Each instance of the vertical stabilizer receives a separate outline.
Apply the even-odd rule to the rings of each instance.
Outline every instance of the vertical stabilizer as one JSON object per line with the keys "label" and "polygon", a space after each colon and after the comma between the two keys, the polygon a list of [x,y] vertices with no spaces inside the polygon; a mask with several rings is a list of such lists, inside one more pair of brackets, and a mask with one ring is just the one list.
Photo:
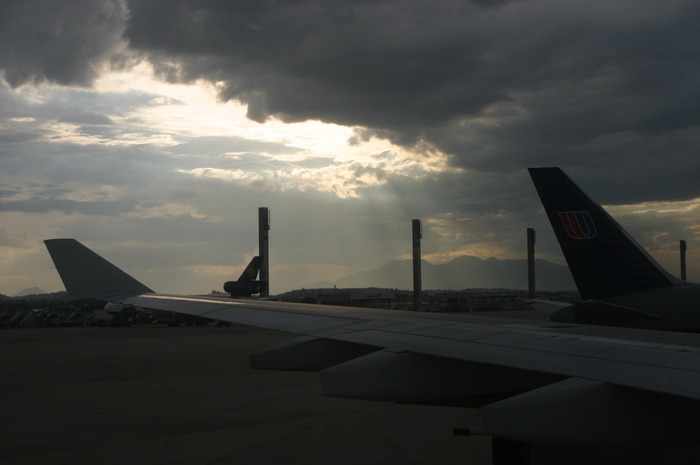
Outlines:
{"label": "vertical stabilizer", "polygon": [[256,280],[261,264],[261,256],[254,256],[238,279],[238,282],[247,282]]}
{"label": "vertical stabilizer", "polygon": [[68,294],[77,296],[101,298],[134,295],[153,292],[152,290],[74,239],[52,239],[44,241]]}
{"label": "vertical stabilizer", "polygon": [[225,292],[229,293],[233,297],[250,297],[254,294],[261,294],[261,282],[256,279],[261,268],[262,260],[262,256],[254,256],[238,279],[239,280],[225,282],[223,287]]}
{"label": "vertical stabilizer", "polygon": [[662,268],[600,205],[595,202],[566,175],[559,167],[550,168],[529,168],[530,174],[541,200],[582,298],[587,299],[598,299],[647,289],[674,285],[678,281]]}

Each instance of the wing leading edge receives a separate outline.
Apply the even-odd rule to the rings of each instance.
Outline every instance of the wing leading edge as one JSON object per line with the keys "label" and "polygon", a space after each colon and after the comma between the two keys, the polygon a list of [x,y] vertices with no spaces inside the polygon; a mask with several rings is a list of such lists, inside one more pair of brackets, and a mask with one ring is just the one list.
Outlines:
{"label": "wing leading edge", "polygon": [[[700,337],[683,334],[684,344],[669,344],[666,333],[616,328],[602,328],[451,315],[377,310],[253,300],[164,295],[147,292],[136,292],[109,300],[150,309],[164,310],[293,333],[302,336],[252,355],[250,364],[256,368],[311,370],[320,371],[323,394],[335,396],[414,403],[482,407],[482,425],[478,433],[527,444],[527,455],[543,449],[614,444],[644,444],[652,438],[664,444],[694,444],[700,429],[695,419],[700,411]],[[124,286],[117,293],[97,279],[81,282],[81,275],[93,273],[95,257],[109,263],[97,255],[82,255],[72,263],[70,253],[54,253],[57,247],[75,251],[81,248],[65,240],[45,241],[69,293],[119,295]],[[614,419],[615,429],[592,428],[591,419]],[[639,415],[651,402],[654,416]]]}

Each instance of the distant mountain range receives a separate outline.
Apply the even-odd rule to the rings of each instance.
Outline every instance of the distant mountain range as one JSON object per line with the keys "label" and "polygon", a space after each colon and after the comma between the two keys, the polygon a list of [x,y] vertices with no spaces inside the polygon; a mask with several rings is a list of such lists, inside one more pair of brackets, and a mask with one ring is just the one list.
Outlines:
{"label": "distant mountain range", "polygon": [[37,287],[30,287],[22,290],[16,293],[15,293],[13,297],[22,297],[31,295],[35,295],[46,294],[46,292],[41,289]]}
{"label": "distant mountain range", "polygon": [[[491,288],[528,289],[527,259],[513,260],[502,260],[491,258],[484,260],[471,256],[462,256],[440,265],[434,265],[426,261],[422,261],[422,289],[444,289]],[[339,278],[336,282],[337,287],[344,288],[379,287],[386,288],[409,289],[413,287],[411,260],[393,260],[376,269],[358,272]],[[575,290],[576,287],[568,267],[541,260],[536,260],[536,288],[541,291],[562,291]]]}

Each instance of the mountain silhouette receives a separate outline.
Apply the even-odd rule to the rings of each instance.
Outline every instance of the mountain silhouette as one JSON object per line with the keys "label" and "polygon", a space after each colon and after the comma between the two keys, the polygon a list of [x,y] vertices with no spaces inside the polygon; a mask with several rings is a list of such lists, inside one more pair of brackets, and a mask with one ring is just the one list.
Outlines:
{"label": "mountain silhouette", "polygon": [[46,292],[41,289],[37,287],[28,287],[14,294],[14,297],[22,297],[31,295],[35,295],[46,294]]}
{"label": "mountain silhouette", "polygon": [[[491,258],[485,260],[471,256],[460,256],[445,264],[435,265],[422,260],[422,289],[444,289],[491,288],[528,289],[527,259],[511,260],[502,260]],[[392,260],[379,268],[354,273],[338,279],[336,285],[342,288],[369,287],[379,287],[403,289],[412,289],[412,260]],[[576,287],[568,267],[543,260],[535,260],[537,290],[546,291],[576,290]]]}

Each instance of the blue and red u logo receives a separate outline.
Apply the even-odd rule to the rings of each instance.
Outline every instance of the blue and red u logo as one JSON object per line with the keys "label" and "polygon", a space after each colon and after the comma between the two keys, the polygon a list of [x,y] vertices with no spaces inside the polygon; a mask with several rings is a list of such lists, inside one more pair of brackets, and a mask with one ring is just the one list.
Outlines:
{"label": "blue and red u logo", "polygon": [[589,212],[587,211],[571,211],[567,212],[559,212],[559,215],[565,230],[569,237],[573,239],[593,239],[596,235],[596,230],[595,225]]}

